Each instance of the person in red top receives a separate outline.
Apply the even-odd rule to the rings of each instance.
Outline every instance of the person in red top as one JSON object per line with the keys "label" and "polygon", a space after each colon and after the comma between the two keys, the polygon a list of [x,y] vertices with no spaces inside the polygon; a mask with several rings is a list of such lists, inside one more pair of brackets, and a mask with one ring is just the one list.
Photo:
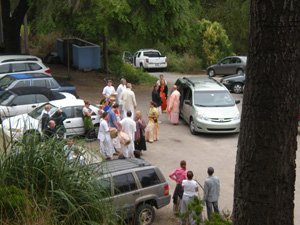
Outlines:
{"label": "person in red top", "polygon": [[184,160],[183,159],[180,163],[180,168],[178,168],[169,175],[169,176],[172,180],[176,181],[176,187],[174,191],[173,197],[173,201],[174,205],[173,204],[173,209],[175,212],[180,210],[180,202],[182,198],[183,194],[182,183],[183,180],[187,180],[187,174],[186,165],[186,161]]}

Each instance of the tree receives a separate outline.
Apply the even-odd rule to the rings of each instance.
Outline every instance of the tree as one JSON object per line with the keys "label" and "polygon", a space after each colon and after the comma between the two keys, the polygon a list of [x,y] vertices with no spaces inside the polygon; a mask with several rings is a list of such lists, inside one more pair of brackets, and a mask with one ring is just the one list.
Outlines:
{"label": "tree", "polygon": [[295,181],[295,163],[297,144],[296,138],[299,107],[299,84],[300,60],[299,41],[300,35],[299,22],[300,3],[295,0],[273,0],[267,1],[251,0],[251,18],[248,48],[247,74],[241,123],[236,162],[233,219],[233,224],[239,225],[266,224],[282,224],[289,225],[293,224],[293,220]]}
{"label": "tree", "polygon": [[21,51],[20,40],[20,29],[23,22],[24,17],[29,8],[28,0],[20,0],[16,6],[13,11],[12,8],[11,1],[9,0],[0,0],[2,16],[3,30],[3,38],[4,44],[3,48],[0,48],[0,52],[3,53],[20,53]]}

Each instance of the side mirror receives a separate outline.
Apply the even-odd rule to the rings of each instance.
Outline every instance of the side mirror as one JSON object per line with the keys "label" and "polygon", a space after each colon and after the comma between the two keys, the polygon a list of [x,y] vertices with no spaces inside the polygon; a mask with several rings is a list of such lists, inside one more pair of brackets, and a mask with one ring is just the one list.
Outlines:
{"label": "side mirror", "polygon": [[11,106],[16,106],[16,104],[14,103],[12,103]]}
{"label": "side mirror", "polygon": [[240,103],[240,100],[235,100],[235,103],[238,104]]}
{"label": "side mirror", "polygon": [[189,100],[184,100],[184,103],[188,105],[191,105],[191,101]]}

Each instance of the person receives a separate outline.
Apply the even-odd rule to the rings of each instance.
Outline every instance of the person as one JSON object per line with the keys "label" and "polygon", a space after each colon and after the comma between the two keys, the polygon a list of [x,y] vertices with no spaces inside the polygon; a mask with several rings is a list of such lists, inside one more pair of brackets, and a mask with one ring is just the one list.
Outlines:
{"label": "person", "polygon": [[141,157],[140,151],[136,150],[134,150],[134,157],[139,159],[143,159]]}
{"label": "person", "polygon": [[157,83],[159,87],[161,85],[161,81],[164,80],[165,81],[165,85],[167,85],[167,81],[164,79],[164,75],[162,74],[161,73],[159,80],[157,80]]}
{"label": "person", "polygon": [[106,113],[108,111],[110,107],[109,106],[109,100],[105,99],[102,104],[103,105],[103,109]]}
{"label": "person", "polygon": [[56,129],[58,133],[59,137],[63,137],[65,140],[66,136],[66,130],[63,122],[64,122],[65,119],[67,119],[67,116],[65,112],[64,112],[60,109],[58,109],[53,115],[50,119],[50,120],[54,120],[56,125]]}
{"label": "person", "polygon": [[47,104],[48,105],[45,105],[44,109],[41,114],[41,125],[40,123],[42,130],[43,132],[47,127],[48,124],[50,120],[50,115],[51,117],[50,112],[51,106]]}
{"label": "person", "polygon": [[47,127],[44,131],[44,133],[43,133],[46,138],[54,138],[54,137],[56,138],[57,133],[55,121],[51,120],[50,120]]}
{"label": "person", "polygon": [[152,102],[155,102],[157,106],[156,107],[158,111],[159,116],[161,113],[161,98],[159,92],[159,88],[158,84],[154,84],[153,86],[152,97]]}
{"label": "person", "polygon": [[186,161],[184,160],[183,159],[180,163],[180,168],[178,168],[172,172],[169,176],[170,178],[176,182],[176,187],[174,191],[173,198],[173,209],[176,213],[176,211],[180,211],[180,204],[182,197],[183,194],[182,183],[183,180],[187,180],[187,174],[186,165]]}
{"label": "person", "polygon": [[207,171],[208,175],[208,177],[205,181],[204,186],[204,192],[203,201],[205,202],[207,210],[207,215],[209,220],[212,213],[212,207],[214,210],[214,212],[219,214],[218,201],[220,193],[220,183],[218,177],[214,176],[213,177],[214,172],[214,168],[213,167],[209,167]]}
{"label": "person", "polygon": [[163,79],[160,81],[159,92],[161,99],[161,111],[164,112],[166,111],[167,105],[168,91],[168,87],[165,83],[165,80]]}
{"label": "person", "polygon": [[112,86],[112,82],[109,78],[107,81],[107,85],[108,86],[104,87],[102,94],[105,99],[109,99],[110,95],[115,92],[115,88]]}
{"label": "person", "polygon": [[169,115],[169,120],[171,124],[178,125],[179,117],[179,113],[180,97],[180,93],[177,89],[177,87],[175,84],[173,87],[173,91],[169,98],[169,102],[167,106],[167,111]]}
{"label": "person", "polygon": [[140,154],[142,154],[142,150],[147,150],[146,145],[145,136],[145,132],[146,124],[144,119],[142,119],[142,113],[139,111],[137,111],[135,116],[134,120],[136,124],[135,141],[134,140],[135,149],[140,151]]}
{"label": "person", "polygon": [[98,114],[97,115],[97,119],[99,119],[99,121],[102,117],[102,115],[104,111],[104,105],[99,105]]}
{"label": "person", "polygon": [[106,160],[113,160],[113,153],[114,151],[110,135],[110,132],[115,129],[113,128],[109,128],[108,124],[106,120],[109,115],[107,112],[104,112],[102,117],[100,121],[100,126],[98,134],[98,138],[100,141],[100,152]]}
{"label": "person", "polygon": [[128,111],[127,113],[127,117],[122,119],[120,122],[121,128],[122,126],[121,130],[129,136],[130,140],[130,144],[126,146],[124,144],[123,147],[123,153],[126,158],[129,157],[134,157],[134,141],[136,129],[136,124],[132,118],[131,111]]}
{"label": "person", "polygon": [[137,105],[135,95],[133,91],[132,92],[132,87],[131,83],[127,83],[127,87],[126,89],[123,93],[121,98],[123,102],[123,118],[126,118],[127,116],[127,112],[130,111],[132,116],[131,118],[133,119],[134,113],[134,108],[135,110]]}
{"label": "person", "polygon": [[67,146],[66,144],[63,149],[64,149],[64,152],[66,156],[69,155],[70,152],[73,151],[74,147],[74,142],[73,137],[69,137],[67,142]]}
{"label": "person", "polygon": [[148,114],[147,114],[149,119],[145,130],[145,140],[150,142],[151,144],[154,141],[158,140],[159,127],[158,122],[158,112],[156,108],[156,106],[157,106],[155,102],[150,102],[150,109]]}
{"label": "person", "polygon": [[[196,181],[192,180],[193,176],[193,172],[192,171],[188,171],[187,174],[187,180],[182,180],[183,195],[181,203],[180,210],[181,213],[186,213],[184,212],[188,211],[188,204],[189,204],[193,201],[193,197],[196,196],[197,196],[198,189],[198,185]],[[194,225],[195,223],[194,219],[192,217],[193,211],[189,216],[188,220],[188,224],[190,225]],[[180,220],[180,224],[186,224],[185,222],[186,218],[184,218]]]}
{"label": "person", "polygon": [[[120,129],[118,122],[118,119],[115,112],[118,108],[119,107],[118,103],[114,103],[111,108],[108,112],[109,114],[108,119],[109,123],[109,127],[114,128],[117,130],[121,130]],[[118,137],[118,136],[111,140],[114,148],[113,153],[114,154],[116,155],[120,152],[116,149],[120,149],[121,147],[120,141]]]}
{"label": "person", "polygon": [[120,115],[124,114],[123,113],[123,106],[122,95],[123,93],[126,89],[126,79],[122,78],[120,84],[117,89],[117,100],[119,105],[120,111]]}
{"label": "person", "polygon": [[82,110],[83,118],[84,127],[85,131],[85,134],[88,139],[94,139],[96,135],[95,132],[94,124],[92,123],[92,119],[91,117],[93,113],[93,111],[89,109],[90,103],[89,101],[85,100],[84,102],[84,106]]}

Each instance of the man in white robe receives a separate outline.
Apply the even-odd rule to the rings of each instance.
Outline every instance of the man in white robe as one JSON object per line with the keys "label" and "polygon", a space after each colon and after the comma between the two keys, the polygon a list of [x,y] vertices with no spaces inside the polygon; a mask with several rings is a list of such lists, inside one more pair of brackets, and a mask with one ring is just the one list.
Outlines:
{"label": "man in white robe", "polygon": [[136,129],[136,125],[135,121],[130,117],[132,116],[130,111],[127,112],[127,117],[122,119],[120,122],[121,126],[122,126],[121,131],[122,131],[128,135],[130,139],[130,144],[126,146],[122,145],[123,147],[123,153],[126,158],[129,157],[134,157],[134,141]]}

